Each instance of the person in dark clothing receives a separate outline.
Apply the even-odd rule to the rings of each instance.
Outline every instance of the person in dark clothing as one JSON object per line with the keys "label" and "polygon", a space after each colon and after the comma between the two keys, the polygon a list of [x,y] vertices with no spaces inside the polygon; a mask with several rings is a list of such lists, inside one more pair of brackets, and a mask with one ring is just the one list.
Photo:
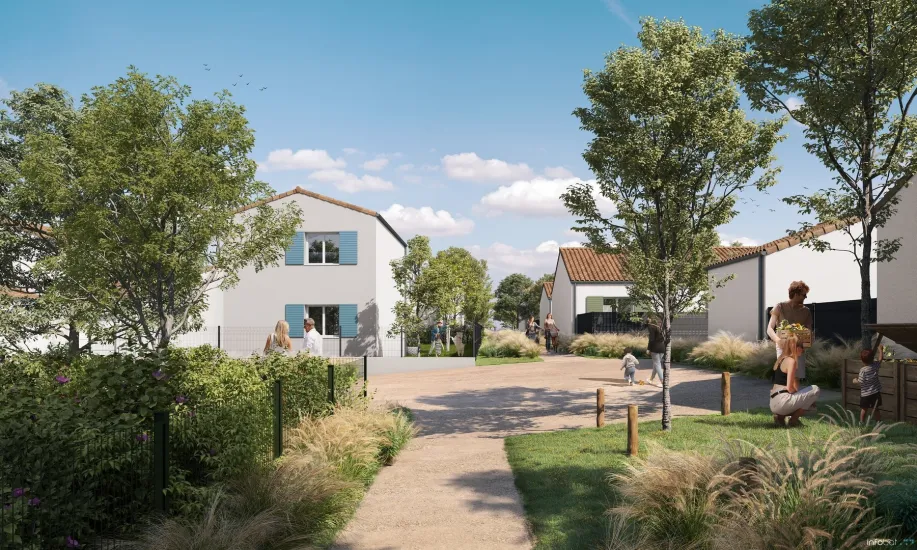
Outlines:
{"label": "person in dark clothing", "polygon": [[[658,325],[656,319],[646,315],[644,320],[647,325],[649,341],[648,342],[648,351],[651,357],[653,368],[648,383],[657,385],[661,385],[663,381],[663,363],[665,352],[665,343],[662,331]],[[658,376],[659,380],[658,384],[653,380]]]}

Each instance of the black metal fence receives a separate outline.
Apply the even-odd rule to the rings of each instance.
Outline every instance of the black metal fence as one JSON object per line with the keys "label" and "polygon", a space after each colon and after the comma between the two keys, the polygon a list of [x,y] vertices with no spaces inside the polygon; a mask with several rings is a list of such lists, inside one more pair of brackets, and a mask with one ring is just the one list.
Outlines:
{"label": "black metal fence", "polygon": [[[2,456],[0,472],[0,550],[28,550],[70,548],[122,548],[134,535],[145,519],[157,514],[169,514],[188,504],[188,487],[202,487],[225,479],[225,473],[266,466],[282,455],[284,446],[303,415],[314,414],[317,405],[329,414],[336,403],[367,393],[368,362],[366,357],[342,358],[328,358],[327,386],[310,387],[310,391],[321,391],[319,399],[302,394],[303,386],[296,381],[265,381],[264,386],[212,400],[207,406],[181,406],[175,411],[156,412],[149,426],[82,434],[69,440],[33,438],[20,456]],[[355,379],[355,386],[345,383]]]}
{"label": "black metal fence", "polygon": [[[857,340],[861,337],[860,300],[850,300],[804,304],[812,313],[814,337],[839,343],[843,340]],[[870,321],[874,321],[877,317],[877,299],[873,298],[870,303]],[[770,315],[773,307],[767,307],[764,323],[766,327],[770,319]]]}
{"label": "black metal fence", "polygon": [[[582,334],[589,333],[593,334],[608,333],[632,333],[645,331],[647,327],[645,323],[634,321],[630,316],[612,312],[592,312],[576,315],[576,334]],[[676,317],[673,321],[672,334],[673,338],[707,339],[708,333],[708,321],[706,312],[698,314],[687,314]]]}

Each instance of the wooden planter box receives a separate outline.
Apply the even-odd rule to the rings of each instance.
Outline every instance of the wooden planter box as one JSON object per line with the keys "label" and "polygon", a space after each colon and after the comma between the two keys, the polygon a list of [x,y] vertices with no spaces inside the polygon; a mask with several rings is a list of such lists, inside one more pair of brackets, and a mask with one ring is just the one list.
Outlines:
{"label": "wooden planter box", "polygon": [[[882,387],[881,392],[883,404],[878,408],[881,412],[883,421],[904,421],[917,424],[917,364],[901,361],[882,362],[879,372],[879,376]],[[859,360],[846,360],[841,382],[842,392],[842,404],[845,409],[859,412],[860,392],[860,387],[852,382],[857,376],[863,365]]]}

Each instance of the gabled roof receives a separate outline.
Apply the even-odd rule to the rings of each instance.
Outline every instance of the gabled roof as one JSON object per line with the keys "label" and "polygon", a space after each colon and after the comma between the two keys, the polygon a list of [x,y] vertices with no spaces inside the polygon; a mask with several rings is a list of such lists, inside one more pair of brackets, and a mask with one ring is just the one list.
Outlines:
{"label": "gabled roof", "polygon": [[236,211],[237,214],[293,195],[298,194],[322,201],[367,215],[377,218],[403,246],[407,246],[406,242],[397,233],[380,214],[374,211],[307,190],[299,186],[289,191],[272,196],[245,206]]}
{"label": "gabled roof", "polygon": [[38,298],[38,294],[32,293],[28,293],[9,289],[4,287],[0,287],[0,294],[8,296],[15,298]]}
{"label": "gabled roof", "polygon": [[625,274],[623,263],[618,255],[610,254],[598,254],[593,249],[581,247],[574,248],[560,248],[560,255],[563,260],[569,277],[572,282],[630,282],[629,276]]}
{"label": "gabled roof", "polygon": [[[719,250],[726,251],[722,254],[717,251],[720,261],[709,266],[716,267],[735,260],[759,254],[772,254],[791,247],[813,238],[821,236],[846,227],[847,223],[840,222],[838,223],[823,223],[815,225],[809,230],[788,235],[758,246],[748,247],[716,247],[715,251]],[[849,223],[856,223],[857,220],[853,220]]]}
{"label": "gabled roof", "polygon": [[548,299],[551,299],[553,290],[553,285],[555,284],[551,281],[548,281],[543,283],[544,292],[545,292]]}

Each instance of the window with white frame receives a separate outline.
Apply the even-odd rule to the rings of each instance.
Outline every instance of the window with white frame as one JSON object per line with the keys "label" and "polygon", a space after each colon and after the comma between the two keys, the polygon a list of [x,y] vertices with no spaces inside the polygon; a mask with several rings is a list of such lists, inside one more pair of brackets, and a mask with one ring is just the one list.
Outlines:
{"label": "window with white frame", "polygon": [[307,305],[305,308],[304,327],[307,319],[312,318],[315,323],[315,329],[323,336],[336,336],[340,335],[339,313],[339,306],[322,305],[312,306]]}
{"label": "window with white frame", "polygon": [[338,264],[340,255],[339,251],[340,241],[340,235],[337,233],[305,233],[307,252],[305,264]]}

